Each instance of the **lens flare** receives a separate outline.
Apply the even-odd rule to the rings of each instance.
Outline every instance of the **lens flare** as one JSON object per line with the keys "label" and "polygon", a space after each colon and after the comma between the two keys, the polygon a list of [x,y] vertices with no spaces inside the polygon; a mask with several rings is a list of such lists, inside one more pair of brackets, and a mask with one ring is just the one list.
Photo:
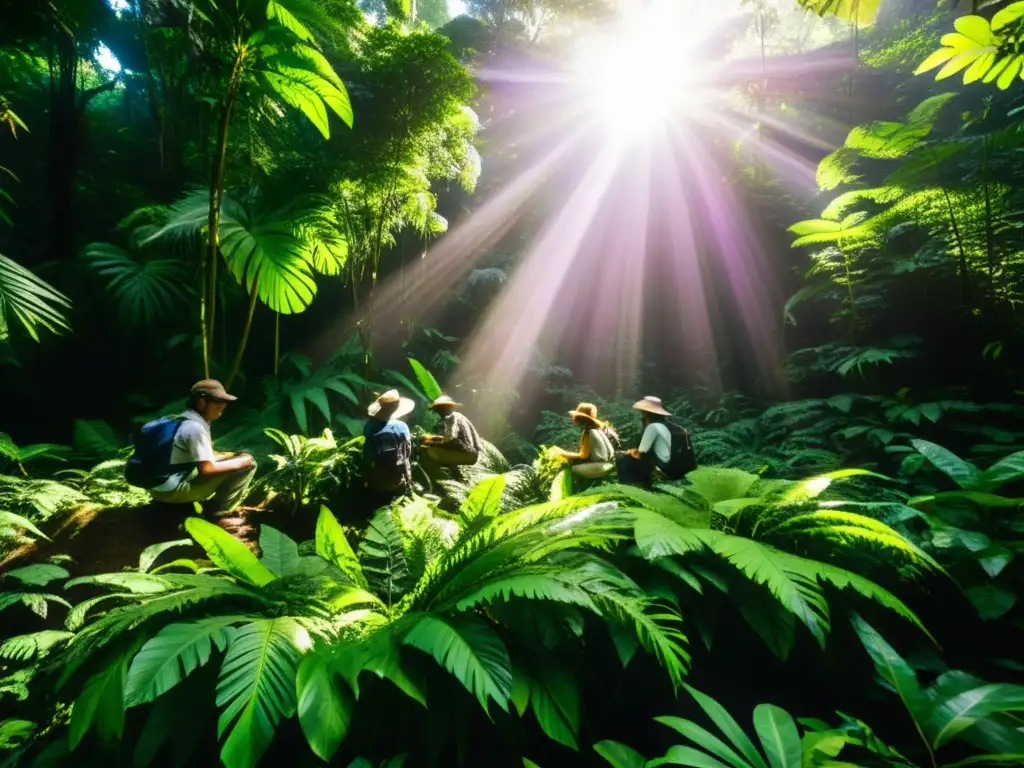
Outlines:
{"label": "lens flare", "polygon": [[601,123],[615,140],[646,139],[659,132],[671,121],[698,113],[710,95],[708,69],[699,59],[697,48],[713,27],[721,24],[725,17],[720,8],[711,14],[700,6],[687,5],[671,0],[665,0],[630,14],[619,24],[587,37],[577,44],[573,60],[581,98],[594,120]]}

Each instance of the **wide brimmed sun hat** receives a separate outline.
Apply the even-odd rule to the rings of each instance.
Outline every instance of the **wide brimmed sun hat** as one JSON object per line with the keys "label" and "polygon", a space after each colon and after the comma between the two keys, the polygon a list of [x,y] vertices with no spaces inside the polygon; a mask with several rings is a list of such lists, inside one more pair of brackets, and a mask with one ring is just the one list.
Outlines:
{"label": "wide brimmed sun hat", "polygon": [[636,402],[632,407],[637,410],[657,415],[668,416],[672,415],[663,407],[661,398],[651,396],[645,396],[644,398]]}
{"label": "wide brimmed sun hat", "polygon": [[448,395],[442,395],[437,398],[428,406],[428,410],[432,410],[438,407],[448,406],[453,407],[459,407],[463,404],[455,401]]}
{"label": "wide brimmed sun hat", "polygon": [[397,390],[389,390],[382,394],[368,407],[367,412],[370,417],[390,418],[396,419],[406,415],[414,410],[416,404],[411,399],[400,396]]}
{"label": "wide brimmed sun hat", "polygon": [[581,402],[574,410],[569,412],[569,415],[574,418],[579,418],[590,422],[595,427],[602,428],[606,425],[598,418],[598,413],[597,406],[591,403]]}
{"label": "wide brimmed sun hat", "polygon": [[226,389],[220,381],[212,379],[205,379],[195,383],[190,390],[190,395],[204,397],[208,399],[223,402],[237,401],[237,397],[226,392]]}

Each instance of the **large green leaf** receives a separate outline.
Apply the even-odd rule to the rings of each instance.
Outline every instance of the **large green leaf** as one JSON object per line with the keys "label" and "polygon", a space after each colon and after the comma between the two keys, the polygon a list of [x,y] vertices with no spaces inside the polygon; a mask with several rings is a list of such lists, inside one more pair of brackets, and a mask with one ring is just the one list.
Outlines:
{"label": "large green leaf", "polygon": [[188,307],[189,294],[188,285],[188,273],[183,262],[176,259],[159,259],[137,260],[126,251],[114,245],[103,243],[93,243],[85,247],[83,256],[97,273],[106,280],[106,289],[123,320],[130,328],[158,323],[172,318]]}
{"label": "large green leaf", "polygon": [[512,676],[508,653],[499,637],[482,621],[473,617],[444,617],[427,614],[419,617],[402,641],[406,644],[415,647],[431,655],[475,696],[486,712],[488,699],[492,699],[506,712],[511,689]]}
{"label": "large green leaf", "polygon": [[656,721],[673,729],[683,736],[735,768],[744,768],[750,764],[745,760],[733,749],[716,736],[692,721],[682,718],[670,716],[655,717]]}
{"label": "large green leaf", "polygon": [[343,84],[321,54],[309,46],[299,45],[285,51],[266,49],[259,74],[269,92],[275,94],[288,105],[301,111],[326,139],[330,137],[327,109],[332,111],[351,127],[353,123],[353,114],[348,94]]}
{"label": "large green leaf", "polygon": [[107,741],[112,741],[121,737],[124,725],[125,703],[124,699],[127,659],[122,655],[108,666],[87,680],[80,695],[75,700],[68,729],[68,744],[71,751],[76,748],[90,727],[94,725],[101,738]]}
{"label": "large green leaf", "polygon": [[287,617],[255,621],[239,628],[232,639],[220,671],[216,702],[223,710],[218,720],[218,732],[221,737],[230,729],[230,734],[222,747],[221,758],[227,768],[254,768],[271,742],[278,722],[293,715],[296,709],[296,678],[301,656],[312,645],[308,633],[296,620]]}
{"label": "large green leaf", "polygon": [[982,473],[982,478],[988,490],[995,490],[1001,485],[1021,479],[1024,475],[1024,451],[1009,455],[991,466]]}
{"label": "large green leaf", "polygon": [[812,11],[820,16],[833,15],[845,21],[851,21],[860,26],[868,26],[874,22],[878,12],[880,0],[797,0],[798,4]]}
{"label": "large green leaf", "polygon": [[647,761],[641,754],[629,746],[610,740],[605,740],[594,744],[594,750],[607,762],[614,768],[645,768]]}
{"label": "large green leaf", "polygon": [[299,569],[299,561],[298,546],[294,540],[269,525],[262,524],[260,530],[259,544],[262,552],[261,562],[275,575],[279,577],[294,575]]}
{"label": "large green leaf", "polygon": [[854,614],[850,620],[881,677],[895,689],[914,721],[919,724],[926,722],[930,714],[931,706],[920,687],[913,669],[882,637],[879,633],[858,615]]}
{"label": "large green leaf", "polygon": [[185,546],[193,546],[193,542],[190,538],[157,543],[146,548],[140,555],[138,570],[142,573],[147,573],[159,557],[162,554],[170,549]]}
{"label": "large green leaf", "polygon": [[242,616],[216,616],[193,622],[169,624],[146,643],[135,657],[128,672],[126,702],[129,707],[154,701],[158,697],[172,688],[199,667],[207,663],[214,647],[221,652],[225,649],[230,635],[230,626],[246,619]]}
{"label": "large green leaf", "polygon": [[931,740],[933,749],[941,747],[981,719],[996,713],[1015,711],[1024,711],[1024,686],[1008,684],[987,684],[960,693],[948,699],[939,702],[923,728]]}
{"label": "large green leaf", "polygon": [[708,716],[750,764],[758,768],[769,768],[753,743],[728,712],[716,701],[709,696],[687,685],[683,685]]}
{"label": "large green leaf", "polygon": [[262,586],[274,580],[275,576],[244,544],[221,528],[198,517],[189,517],[185,523],[186,530],[201,546],[214,564],[231,575],[256,586]]}
{"label": "large green leaf", "polygon": [[533,670],[529,680],[529,702],[533,713],[545,734],[552,739],[573,749],[577,749],[576,735],[579,729],[581,712],[579,692],[576,680],[561,666],[549,661],[543,661]]}
{"label": "large green leaf", "polygon": [[759,704],[754,711],[754,725],[770,764],[771,768],[802,768],[802,749],[800,737],[793,717],[787,712],[779,707],[771,704]]}
{"label": "large green leaf", "polygon": [[686,475],[694,491],[699,494],[712,505],[718,502],[745,497],[758,476],[738,469],[715,467],[702,467]]}
{"label": "large green leaf", "polygon": [[257,205],[244,204],[226,196],[223,203],[219,231],[220,248],[228,267],[237,280],[249,291],[256,290],[260,300],[273,311],[283,314],[298,313],[307,308],[315,296],[317,288],[301,242],[296,236],[289,220],[277,212],[265,211]]}
{"label": "large green leaf", "polygon": [[369,586],[389,606],[393,605],[405,592],[410,581],[403,539],[393,511],[390,507],[385,507],[377,512],[371,520],[358,547],[359,561]]}
{"label": "large green leaf", "polygon": [[427,399],[433,401],[442,395],[443,391],[439,384],[429,370],[417,360],[410,357],[408,361],[412,369],[421,388]]}
{"label": "large green leaf", "polygon": [[314,652],[306,655],[299,667],[297,678],[297,709],[301,727],[313,752],[325,762],[329,762],[346,736],[356,702],[347,687],[343,685],[323,654]]}
{"label": "large green leaf", "polygon": [[357,586],[365,588],[367,584],[359,562],[347,539],[341,526],[335,517],[326,506],[321,505],[315,532],[315,545],[317,554],[333,564]]}
{"label": "large green leaf", "polygon": [[0,578],[13,578],[24,584],[35,586],[44,586],[53,581],[67,578],[70,574],[65,568],[49,563],[36,563],[0,573]]}
{"label": "large green leaf", "polygon": [[71,307],[70,300],[63,294],[16,262],[0,254],[0,342],[6,341],[9,336],[8,327],[13,317],[34,341],[39,341],[39,328],[55,333],[70,330],[64,313]]}
{"label": "large green leaf", "polygon": [[914,448],[918,451],[931,463],[966,491],[985,491],[982,475],[974,465],[958,457],[943,447],[925,440],[915,439],[911,441]]}
{"label": "large green leaf", "polygon": [[48,541],[49,539],[33,522],[22,516],[17,514],[5,511],[0,511],[0,529],[9,528],[20,528],[25,530],[40,538]]}
{"label": "large green leaf", "polygon": [[493,517],[501,511],[501,501],[505,486],[506,478],[504,474],[499,474],[483,480],[475,485],[468,495],[461,508],[461,514],[466,521],[470,521],[480,517]]}

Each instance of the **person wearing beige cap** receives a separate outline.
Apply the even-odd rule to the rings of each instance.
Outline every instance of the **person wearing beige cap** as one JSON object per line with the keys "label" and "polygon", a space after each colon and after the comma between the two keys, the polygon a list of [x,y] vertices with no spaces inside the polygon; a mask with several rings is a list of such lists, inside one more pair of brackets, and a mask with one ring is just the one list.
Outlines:
{"label": "person wearing beige cap", "polygon": [[439,434],[429,434],[424,436],[420,455],[428,469],[431,464],[443,466],[463,466],[476,464],[481,448],[480,438],[472,422],[463,414],[455,410],[462,404],[455,402],[449,395],[441,395],[427,408],[434,411],[440,418]]}
{"label": "person wearing beige cap", "polygon": [[234,509],[246,497],[257,465],[250,455],[243,453],[233,454],[214,452],[210,424],[222,415],[228,403],[238,399],[227,392],[218,380],[207,379],[195,383],[191,388],[185,412],[177,416],[159,419],[144,426],[135,447],[135,453],[126,466],[126,476],[129,482],[146,488],[156,501],[173,504],[209,501],[203,511],[224,512]]}
{"label": "person wearing beige cap", "polygon": [[412,481],[411,455],[412,449],[411,434],[408,425],[400,420],[416,407],[412,400],[400,396],[397,390],[390,390],[380,395],[367,409],[369,419],[364,427],[363,434],[365,440],[363,452],[365,467],[366,486],[373,496],[376,507],[383,506],[399,495],[408,491]]}
{"label": "person wearing beige cap", "polygon": [[672,458],[672,433],[665,421],[670,414],[663,406],[661,399],[653,396],[647,396],[633,404],[633,408],[641,413],[644,430],[639,447],[628,452],[617,455],[616,462],[620,483],[650,486],[652,473],[655,467],[664,468],[668,466]]}

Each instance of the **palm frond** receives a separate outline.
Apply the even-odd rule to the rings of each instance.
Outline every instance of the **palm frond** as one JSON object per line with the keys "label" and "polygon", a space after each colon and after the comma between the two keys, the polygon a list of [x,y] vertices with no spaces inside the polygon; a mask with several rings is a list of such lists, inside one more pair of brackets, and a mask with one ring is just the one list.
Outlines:
{"label": "palm frond", "polygon": [[13,317],[34,341],[39,341],[39,328],[56,334],[70,329],[67,323],[65,312],[72,307],[69,298],[13,260],[0,253],[0,341],[6,341],[9,337],[8,328]]}

